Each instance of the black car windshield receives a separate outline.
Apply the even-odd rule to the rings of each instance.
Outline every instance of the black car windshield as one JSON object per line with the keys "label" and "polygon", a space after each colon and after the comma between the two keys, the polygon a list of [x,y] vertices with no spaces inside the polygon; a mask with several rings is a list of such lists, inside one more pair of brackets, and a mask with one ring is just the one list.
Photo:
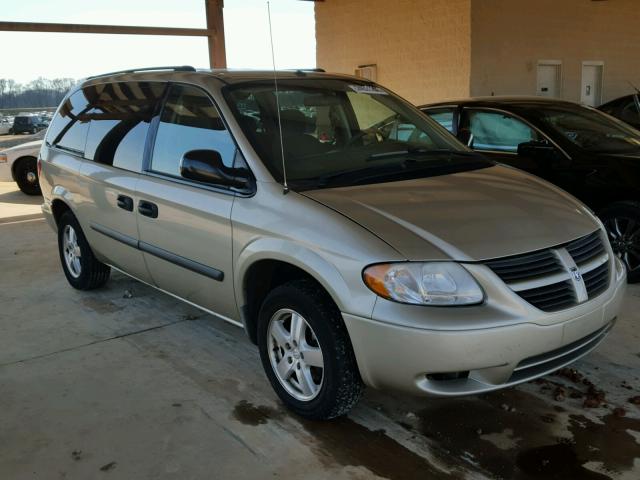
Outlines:
{"label": "black car windshield", "polygon": [[[281,183],[283,179],[283,150],[288,184],[294,188],[303,189],[385,182],[398,179],[417,178],[486,167],[492,164],[470,151],[436,123],[426,118],[412,106],[386,90],[376,85],[356,80],[303,78],[279,80],[277,103],[273,80],[253,82],[227,87],[224,94],[245,134],[275,179]],[[277,109],[280,105],[280,119],[283,149],[281,150]]]}
{"label": "black car windshield", "polygon": [[575,105],[568,107],[540,107],[538,113],[544,122],[556,132],[582,149],[596,153],[634,153],[640,151],[640,132],[628,126],[622,122],[594,109]]}

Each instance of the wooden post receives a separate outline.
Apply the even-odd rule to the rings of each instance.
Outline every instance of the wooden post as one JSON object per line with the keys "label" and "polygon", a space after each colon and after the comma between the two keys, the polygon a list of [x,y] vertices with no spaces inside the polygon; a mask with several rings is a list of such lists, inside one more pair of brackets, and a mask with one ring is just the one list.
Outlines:
{"label": "wooden post", "polygon": [[209,34],[207,34],[210,68],[227,68],[224,31],[223,0],[205,0],[206,18],[206,23]]}

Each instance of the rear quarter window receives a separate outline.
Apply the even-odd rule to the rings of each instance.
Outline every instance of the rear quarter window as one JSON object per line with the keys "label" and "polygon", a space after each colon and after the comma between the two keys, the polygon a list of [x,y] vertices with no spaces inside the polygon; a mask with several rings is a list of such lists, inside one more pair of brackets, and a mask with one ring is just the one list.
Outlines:
{"label": "rear quarter window", "polygon": [[69,150],[75,153],[83,155],[88,129],[88,118],[85,116],[89,109],[89,103],[83,91],[79,90],[66,99],[59,108],[48,129],[46,139],[47,144]]}

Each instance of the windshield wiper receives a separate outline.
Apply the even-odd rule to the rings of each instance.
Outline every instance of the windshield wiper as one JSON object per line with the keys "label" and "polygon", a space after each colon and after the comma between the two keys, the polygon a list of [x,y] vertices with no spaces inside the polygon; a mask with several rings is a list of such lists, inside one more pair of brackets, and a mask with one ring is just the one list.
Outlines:
{"label": "windshield wiper", "polygon": [[367,157],[367,160],[374,160],[387,158],[401,156],[417,155],[421,156],[438,155],[445,155],[466,156],[471,155],[476,156],[476,152],[459,151],[448,149],[436,149],[414,148],[408,148],[402,150],[372,154]]}
{"label": "windshield wiper", "polygon": [[[412,159],[408,159],[403,162],[383,165],[345,170],[337,172],[330,173],[317,177],[314,182],[315,186],[320,188],[325,187],[333,183],[339,179],[344,181],[354,177],[354,181],[349,183],[351,185],[363,184],[369,180],[414,173],[426,170],[450,169],[456,165],[449,162],[419,162]],[[465,156],[471,156],[475,157],[482,163],[490,164],[491,163],[471,152],[463,152]],[[467,169],[470,165],[468,162],[464,162],[457,166],[462,169]],[[448,152],[454,154],[457,152]]]}

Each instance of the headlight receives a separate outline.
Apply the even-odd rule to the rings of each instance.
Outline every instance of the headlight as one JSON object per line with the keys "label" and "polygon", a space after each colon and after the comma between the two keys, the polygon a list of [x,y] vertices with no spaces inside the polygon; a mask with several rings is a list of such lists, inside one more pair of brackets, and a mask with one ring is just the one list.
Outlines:
{"label": "headlight", "polygon": [[480,304],[484,299],[483,291],[471,275],[461,265],[451,262],[432,262],[428,263],[408,262],[406,263],[378,264],[366,268],[363,272],[363,278],[366,285],[375,293],[384,298],[402,303],[419,305],[452,306]]}
{"label": "headlight", "polygon": [[7,163],[7,160],[8,158],[6,154],[0,153],[0,163]]}

